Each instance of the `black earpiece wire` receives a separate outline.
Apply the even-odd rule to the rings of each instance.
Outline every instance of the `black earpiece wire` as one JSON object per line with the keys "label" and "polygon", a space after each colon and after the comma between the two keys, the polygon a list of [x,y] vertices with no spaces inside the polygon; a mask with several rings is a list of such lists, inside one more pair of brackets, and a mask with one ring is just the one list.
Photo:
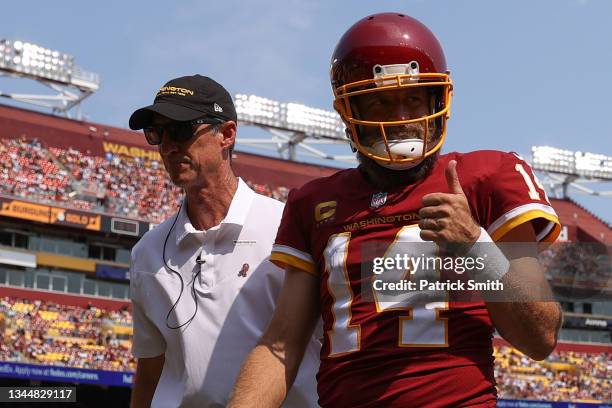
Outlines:
{"label": "black earpiece wire", "polygon": [[173,222],[165,238],[162,251],[162,256],[165,268],[179,277],[181,285],[179,296],[166,315],[165,324],[170,329],[179,329],[190,323],[195,318],[198,309],[198,305],[195,288],[195,281],[199,276],[201,272],[201,266],[204,262],[200,261],[200,255],[196,261],[196,265],[198,265],[198,270],[192,277],[191,281],[187,285],[191,284],[192,297],[195,304],[195,310],[191,317],[185,322],[176,326],[169,325],[168,321],[171,314],[178,304],[182,296],[184,288],[184,282],[180,273],[169,266],[166,259],[166,248],[168,240],[182,210],[183,202],[181,204]]}

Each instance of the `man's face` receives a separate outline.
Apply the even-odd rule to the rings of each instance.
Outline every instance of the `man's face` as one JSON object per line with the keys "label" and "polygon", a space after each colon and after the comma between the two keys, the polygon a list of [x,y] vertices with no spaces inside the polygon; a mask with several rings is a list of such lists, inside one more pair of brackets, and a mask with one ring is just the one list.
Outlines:
{"label": "man's face", "polygon": [[[402,121],[421,118],[430,114],[430,100],[429,91],[423,87],[414,87],[362,94],[351,98],[351,105],[354,117],[359,120],[378,122]],[[399,126],[385,126],[385,132],[388,140],[411,139],[424,139],[425,131],[423,121]],[[382,140],[382,135],[379,126],[359,126],[359,138],[362,145],[371,146],[377,141]]]}
{"label": "man's face", "polygon": [[[184,142],[177,142],[171,139],[165,130],[161,142],[158,148],[166,169],[173,183],[177,186],[183,188],[206,185],[207,175],[215,173],[221,164],[223,152],[221,137],[218,132],[210,132],[210,124],[202,124],[194,128],[194,137]],[[156,115],[153,121],[153,125],[167,125],[173,121],[160,115]]]}
{"label": "man's face", "polygon": [[[421,118],[432,114],[432,97],[427,87],[412,87],[387,91],[368,93],[351,98],[351,106],[355,119],[376,122],[404,121]],[[358,160],[362,168],[380,188],[386,189],[411,184],[427,176],[431,171],[437,159],[437,154],[424,159],[421,164],[411,169],[401,171],[384,168],[374,160],[367,157],[362,153],[358,153]],[[395,126],[384,125],[385,133],[388,140],[415,139],[425,140],[425,121]],[[371,147],[375,143],[384,139],[379,126],[363,126],[357,126],[359,140],[362,145]],[[431,120],[427,134],[427,144],[431,145],[436,137],[436,130],[435,121]]]}

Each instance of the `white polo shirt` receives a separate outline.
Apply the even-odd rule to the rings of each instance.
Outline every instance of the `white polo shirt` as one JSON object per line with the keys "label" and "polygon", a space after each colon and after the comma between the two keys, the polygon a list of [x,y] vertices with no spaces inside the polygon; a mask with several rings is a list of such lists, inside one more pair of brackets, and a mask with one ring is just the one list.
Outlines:
{"label": "white polo shirt", "polygon": [[[183,206],[171,231],[175,215],[145,234],[132,250],[130,293],[132,301],[134,326],[133,353],[136,358],[155,357],[165,352],[165,363],[151,407],[225,407],[243,360],[262,335],[274,311],[275,303],[284,279],[284,272],[268,260],[283,210],[283,203],[257,194],[240,179],[226,218],[220,224],[206,231],[198,231],[192,225]],[[307,349],[297,378],[286,399],[285,407],[318,407],[315,375],[318,370],[320,343],[313,337]],[[164,266],[162,251],[165,238],[168,237],[165,254],[168,265],[182,276],[184,283],[182,297],[168,318],[168,325],[176,326],[188,321],[195,311],[195,316],[191,322],[179,329],[169,329],[166,325],[166,316],[179,296],[181,283],[179,277]],[[197,303],[197,313],[190,280],[199,271],[194,285]],[[199,256],[203,264],[196,263]]]}

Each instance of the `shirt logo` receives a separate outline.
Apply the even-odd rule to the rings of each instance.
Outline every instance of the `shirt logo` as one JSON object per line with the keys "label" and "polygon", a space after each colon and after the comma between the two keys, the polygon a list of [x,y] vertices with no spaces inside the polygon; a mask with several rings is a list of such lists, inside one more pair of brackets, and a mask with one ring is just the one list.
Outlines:
{"label": "shirt logo", "polygon": [[325,201],[327,202],[322,202],[316,205],[315,210],[315,214],[314,214],[316,222],[320,223],[321,222],[334,216],[336,211],[337,201]]}
{"label": "shirt logo", "polygon": [[249,265],[248,263],[244,263],[241,269],[238,274],[239,277],[247,277],[247,273],[249,269]]}
{"label": "shirt logo", "polygon": [[216,103],[214,103],[214,111],[217,112],[223,112],[223,109]]}
{"label": "shirt logo", "polygon": [[372,208],[378,208],[385,204],[387,199],[387,193],[385,192],[381,192],[373,194],[370,206]]}

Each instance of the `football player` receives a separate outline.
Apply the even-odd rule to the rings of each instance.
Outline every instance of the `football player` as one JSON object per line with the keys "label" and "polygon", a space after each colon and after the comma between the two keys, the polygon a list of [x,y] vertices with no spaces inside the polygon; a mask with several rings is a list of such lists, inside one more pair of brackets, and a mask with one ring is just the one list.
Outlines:
{"label": "football player", "polygon": [[[352,26],[339,41],[331,60],[331,80],[335,98],[334,106],[346,124],[348,137],[360,163],[358,168],[343,170],[329,177],[317,179],[290,193],[271,257],[272,261],[288,270],[274,317],[263,337],[244,363],[230,407],[279,407],[296,374],[304,349],[318,317],[322,316],[325,332],[317,381],[320,406],[345,408],[496,406],[496,392],[493,372],[492,335],[495,330],[516,348],[534,359],[543,359],[554,349],[561,320],[560,306],[549,297],[530,297],[529,291],[537,287],[541,293],[551,294],[535,250],[500,250],[498,244],[505,242],[537,243],[554,241],[560,230],[559,220],[528,164],[516,154],[493,151],[439,154],[445,138],[453,90],[442,47],[431,31],[416,19],[395,12],[368,16]],[[430,302],[415,301],[385,302],[372,295],[371,277],[363,274],[369,243],[383,244],[380,255],[410,251],[410,244],[433,242],[444,251],[450,251],[450,243],[459,243],[468,256],[489,255],[484,272],[471,274],[476,281],[497,280],[505,284],[506,297],[499,301],[484,298],[454,302],[449,296]]]}

